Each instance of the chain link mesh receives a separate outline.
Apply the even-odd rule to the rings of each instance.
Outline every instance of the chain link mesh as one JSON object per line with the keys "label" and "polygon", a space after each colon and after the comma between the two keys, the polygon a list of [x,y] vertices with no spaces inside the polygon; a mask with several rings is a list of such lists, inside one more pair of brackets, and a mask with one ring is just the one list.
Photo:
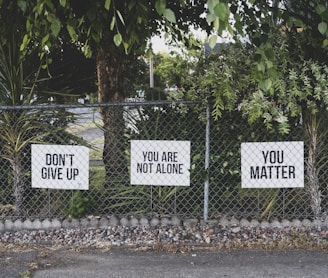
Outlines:
{"label": "chain link mesh", "polygon": [[[312,217],[316,216],[313,207],[315,200],[308,189],[309,177],[305,174],[305,188],[241,188],[241,143],[248,142],[305,141],[305,160],[309,155],[307,149],[308,143],[304,137],[304,131],[301,122],[292,126],[290,134],[283,136],[276,132],[270,132],[261,124],[249,124],[239,111],[225,112],[217,122],[211,119],[209,169],[205,169],[206,118],[205,108],[198,103],[182,102],[144,102],[101,105],[32,107],[18,108],[2,107],[0,118],[1,129],[0,136],[1,144],[0,173],[1,177],[0,198],[0,218],[15,217],[46,218],[71,216],[77,218],[89,215],[116,215],[120,216],[133,215],[176,215],[184,217],[203,217],[204,209],[204,181],[209,178],[208,218],[216,218],[223,215],[227,216],[269,219],[276,217],[299,218]],[[166,141],[169,146],[172,141],[190,142],[190,155],[187,159],[190,163],[190,186],[171,186],[168,179],[159,181],[130,184],[131,160],[131,142],[138,142],[142,140],[155,155],[148,162],[156,162],[156,155],[162,156],[147,145],[148,140]],[[325,212],[327,208],[327,189],[326,150],[327,146],[326,137],[322,137],[317,152],[318,187],[320,212]],[[82,146],[89,148],[89,161],[78,161],[79,153],[74,151],[48,153],[48,162],[45,155],[31,155],[31,144]],[[67,179],[67,172],[84,166],[89,163],[87,173],[78,173],[78,175],[88,174],[88,190],[63,189],[72,185],[69,180],[64,181],[59,188],[49,188],[50,179]],[[31,166],[40,159],[44,165],[44,184],[40,187],[33,187],[31,176]],[[171,156],[173,163],[177,161]]]}

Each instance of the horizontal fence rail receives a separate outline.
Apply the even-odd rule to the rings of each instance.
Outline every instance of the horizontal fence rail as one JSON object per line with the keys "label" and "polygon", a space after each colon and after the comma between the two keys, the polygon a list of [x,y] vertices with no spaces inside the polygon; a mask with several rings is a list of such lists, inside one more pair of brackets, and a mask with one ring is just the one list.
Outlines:
{"label": "horizontal fence rail", "polygon": [[[171,101],[107,103],[106,104],[27,106],[0,106],[0,173],[1,177],[0,198],[0,219],[13,218],[37,218],[70,217],[79,218],[89,215],[115,215],[122,216],[135,215],[158,216],[173,215],[209,219],[223,216],[255,219],[290,218],[312,218],[324,215],[327,208],[327,185],[328,171],[325,160],[327,144],[323,139],[317,150],[317,165],[309,165],[309,150],[302,123],[292,124],[290,134],[282,136],[278,132],[268,131],[261,123],[250,125],[240,111],[224,112],[221,118],[215,121],[211,118],[211,107],[195,101]],[[272,147],[268,142],[277,142]]]}

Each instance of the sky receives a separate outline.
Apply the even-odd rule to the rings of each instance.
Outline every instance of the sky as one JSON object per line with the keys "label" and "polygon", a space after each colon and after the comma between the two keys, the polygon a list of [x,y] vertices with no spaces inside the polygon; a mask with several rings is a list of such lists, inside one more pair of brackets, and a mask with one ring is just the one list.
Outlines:
{"label": "sky", "polygon": [[[151,40],[154,53],[165,52],[169,52],[172,50],[178,50],[178,48],[174,48],[173,46],[170,46],[166,43],[165,42],[164,35],[160,36],[153,36]],[[194,33],[196,38],[203,40],[205,43],[206,37],[206,33],[203,31],[198,30],[194,30],[193,33]]]}
{"label": "sky", "polygon": [[159,36],[154,36],[151,40],[154,53],[165,52],[169,52],[169,48],[166,44],[164,39]]}
{"label": "sky", "polygon": [[[165,41],[164,37],[158,36],[153,36],[151,40],[154,53],[164,52],[168,53],[172,50],[178,50],[178,48],[174,48],[173,46],[169,46]],[[200,39],[205,42],[207,38],[207,36],[205,32],[203,31],[195,31],[196,37]],[[227,33],[225,37],[222,37],[218,36],[217,43],[219,43],[231,41],[229,38],[229,34],[228,36]]]}

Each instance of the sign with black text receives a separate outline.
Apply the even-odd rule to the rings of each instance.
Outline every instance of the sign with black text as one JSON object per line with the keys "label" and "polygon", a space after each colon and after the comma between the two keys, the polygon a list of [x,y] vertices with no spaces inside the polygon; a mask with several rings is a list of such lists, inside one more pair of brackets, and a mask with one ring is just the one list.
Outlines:
{"label": "sign with black text", "polygon": [[63,189],[76,190],[89,190],[89,150],[87,147],[71,145],[51,145],[33,144],[31,149],[32,171],[32,187],[35,188]]}
{"label": "sign with black text", "polygon": [[304,187],[304,143],[300,141],[293,142],[264,142],[242,143],[241,146],[241,183],[242,188],[289,188]]}
{"label": "sign with black text", "polygon": [[131,143],[131,184],[139,185],[178,186],[190,186],[190,175],[189,171],[190,167],[190,141],[168,141],[146,140],[132,140]]}

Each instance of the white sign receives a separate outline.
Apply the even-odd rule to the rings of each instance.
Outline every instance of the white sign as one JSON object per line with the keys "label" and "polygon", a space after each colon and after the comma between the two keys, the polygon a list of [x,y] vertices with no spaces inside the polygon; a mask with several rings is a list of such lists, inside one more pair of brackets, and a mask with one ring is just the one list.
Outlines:
{"label": "white sign", "polygon": [[89,151],[88,147],[68,145],[51,145],[33,144],[31,149],[32,165],[32,188],[39,188],[62,189],[79,190],[88,190],[89,186]]}
{"label": "white sign", "polygon": [[304,143],[299,141],[295,142],[266,142],[244,143],[241,144],[241,176],[242,188],[289,188],[304,187]]}
{"label": "white sign", "polygon": [[131,140],[131,184],[140,185],[152,185],[175,186],[190,186],[190,141],[167,141],[145,140]]}

